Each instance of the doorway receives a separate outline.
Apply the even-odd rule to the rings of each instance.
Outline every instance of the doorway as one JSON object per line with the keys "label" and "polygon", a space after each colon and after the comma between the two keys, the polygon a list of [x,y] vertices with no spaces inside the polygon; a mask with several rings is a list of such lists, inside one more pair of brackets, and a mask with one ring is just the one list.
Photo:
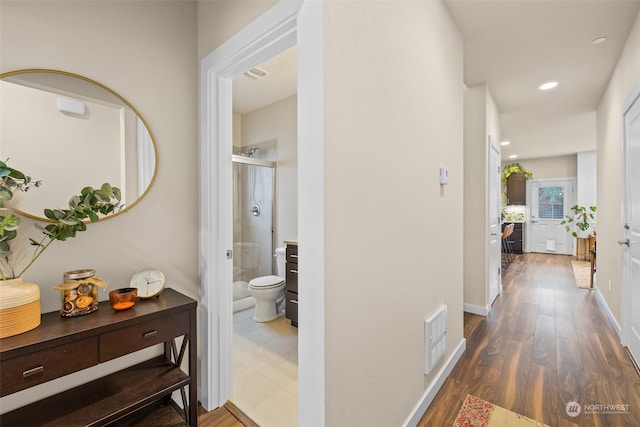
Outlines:
{"label": "doorway", "polygon": [[488,138],[489,162],[488,169],[489,193],[489,232],[490,236],[489,241],[489,295],[488,306],[490,307],[493,302],[501,292],[501,221],[500,208],[501,196],[501,156],[499,146],[491,135]]}
{"label": "doorway", "polygon": [[299,123],[297,139],[305,143],[298,143],[298,166],[303,173],[298,174],[299,240],[305,243],[299,254],[305,265],[298,277],[306,286],[306,297],[300,300],[299,355],[299,425],[324,424],[325,414],[324,323],[324,200],[322,191],[324,179],[323,157],[324,139],[323,102],[324,86],[323,71],[323,5],[319,2],[279,2],[274,6],[202,60],[200,78],[201,119],[200,172],[201,194],[200,224],[201,236],[200,250],[201,302],[200,343],[201,353],[199,395],[204,410],[211,410],[224,404],[231,397],[232,341],[232,288],[232,255],[231,170],[232,140],[231,83],[234,77],[297,44],[298,50],[298,88],[298,111]]}
{"label": "doorway", "polygon": [[529,250],[533,252],[572,255],[574,250],[572,235],[566,231],[565,227],[562,223],[574,202],[575,178],[563,178],[559,179],[530,180],[528,184],[531,203],[529,241]]}

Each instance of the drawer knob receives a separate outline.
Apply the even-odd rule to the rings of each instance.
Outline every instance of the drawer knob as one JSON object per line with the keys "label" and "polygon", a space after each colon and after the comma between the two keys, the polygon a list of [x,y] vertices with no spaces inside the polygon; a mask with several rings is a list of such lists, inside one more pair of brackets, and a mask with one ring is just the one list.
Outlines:
{"label": "drawer knob", "polygon": [[23,372],[23,378],[26,378],[43,372],[44,370],[44,366],[38,366],[38,367],[27,370]]}
{"label": "drawer knob", "polygon": [[156,337],[158,334],[158,332],[154,330],[155,331],[151,331],[144,334],[143,337],[146,339]]}
{"label": "drawer knob", "polygon": [[293,273],[297,274],[298,272],[298,270],[294,269],[290,269],[290,272]]}
{"label": "drawer knob", "polygon": [[298,255],[292,254],[289,256],[292,258],[298,258]]}
{"label": "drawer knob", "polygon": [[298,301],[296,300],[291,299],[290,302],[294,304],[298,304]]}

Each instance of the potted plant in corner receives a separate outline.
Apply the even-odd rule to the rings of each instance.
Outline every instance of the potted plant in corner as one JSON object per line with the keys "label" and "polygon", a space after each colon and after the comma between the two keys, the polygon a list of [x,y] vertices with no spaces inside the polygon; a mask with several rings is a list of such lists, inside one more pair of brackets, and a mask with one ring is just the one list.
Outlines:
{"label": "potted plant in corner", "polygon": [[24,281],[23,275],[53,242],[75,237],[77,233],[86,230],[86,221],[94,222],[99,220],[100,215],[106,215],[120,208],[121,193],[119,189],[105,182],[98,190],[88,186],[82,189],[80,195],[73,196],[69,201],[67,209],[45,209],[44,213],[50,223],[44,226],[36,223],[36,228],[42,232],[41,240],[28,239],[34,250],[30,258],[24,256],[26,239],[18,235],[20,219],[14,210],[4,205],[12,200],[14,191],[25,191],[41,185],[41,181],[34,181],[24,173],[9,166],[0,160],[0,338],[19,334],[37,327],[40,323],[40,288],[35,284]]}
{"label": "potted plant in corner", "polygon": [[574,215],[565,215],[565,219],[560,223],[565,226],[565,230],[577,238],[579,237],[578,232],[575,228],[581,231],[581,234],[587,233],[595,220],[595,215],[597,208],[596,206],[584,207],[586,206],[580,206],[576,204],[570,208]]}

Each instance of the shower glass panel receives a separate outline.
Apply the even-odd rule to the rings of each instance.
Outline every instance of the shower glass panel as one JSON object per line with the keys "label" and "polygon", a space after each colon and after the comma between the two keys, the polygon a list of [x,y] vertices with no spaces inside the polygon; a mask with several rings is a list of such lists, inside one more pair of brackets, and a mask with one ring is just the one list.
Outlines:
{"label": "shower glass panel", "polygon": [[252,306],[254,302],[248,291],[248,282],[254,278],[273,274],[274,268],[273,219],[275,187],[275,168],[272,162],[262,160],[249,157],[233,155],[233,229],[234,242],[233,261],[233,288],[234,312]]}

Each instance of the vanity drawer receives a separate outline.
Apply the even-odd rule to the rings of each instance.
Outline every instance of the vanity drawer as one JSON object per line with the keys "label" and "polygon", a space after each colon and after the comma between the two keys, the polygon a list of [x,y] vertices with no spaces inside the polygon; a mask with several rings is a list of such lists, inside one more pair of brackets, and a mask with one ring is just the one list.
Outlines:
{"label": "vanity drawer", "polygon": [[287,291],[298,292],[298,264],[286,263],[285,287]]}
{"label": "vanity drawer", "polygon": [[293,326],[297,326],[298,322],[298,294],[296,293],[287,291],[285,294],[286,300],[286,304],[285,308],[286,318],[290,319]]}
{"label": "vanity drawer", "polygon": [[3,361],[1,368],[0,396],[4,396],[60,377],[98,364],[98,337],[91,337],[85,339],[17,357]]}
{"label": "vanity drawer", "polygon": [[287,263],[298,263],[298,246],[296,245],[287,245],[286,248],[286,259]]}
{"label": "vanity drawer", "polygon": [[184,311],[170,316],[146,322],[141,323],[104,334],[100,336],[100,355],[99,359],[101,363],[150,346],[162,343],[178,336],[188,334],[190,330],[189,312]]}

